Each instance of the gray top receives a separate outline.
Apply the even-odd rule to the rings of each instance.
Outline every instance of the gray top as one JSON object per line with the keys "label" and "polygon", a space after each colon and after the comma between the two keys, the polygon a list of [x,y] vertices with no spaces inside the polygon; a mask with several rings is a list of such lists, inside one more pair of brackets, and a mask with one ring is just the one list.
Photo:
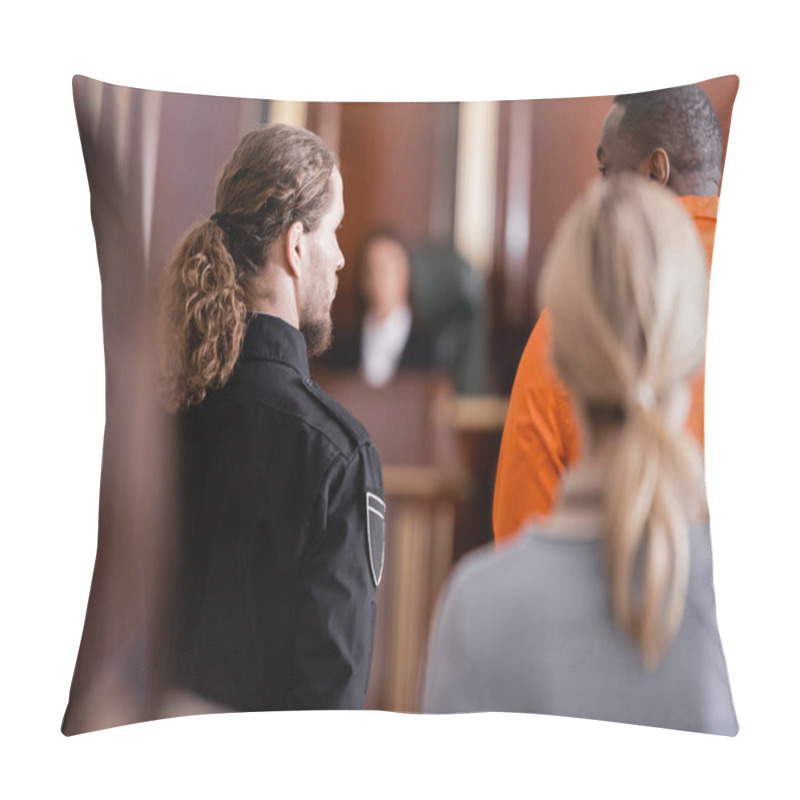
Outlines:
{"label": "gray top", "polygon": [[697,525],[690,530],[691,556],[687,601],[681,627],[660,664],[653,671],[644,670],[634,644],[616,625],[610,610],[602,540],[556,538],[534,528],[521,536],[520,540],[496,552],[491,545],[467,556],[458,564],[441,598],[432,634],[422,706],[425,712],[515,711],[588,718],[735,736],[738,728],[716,617],[709,526]]}

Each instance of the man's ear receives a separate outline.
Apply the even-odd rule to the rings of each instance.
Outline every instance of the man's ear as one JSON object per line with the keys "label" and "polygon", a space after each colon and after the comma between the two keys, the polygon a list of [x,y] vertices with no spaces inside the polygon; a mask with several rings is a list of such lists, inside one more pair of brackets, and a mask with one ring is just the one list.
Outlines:
{"label": "man's ear", "polygon": [[648,159],[648,171],[650,179],[656,181],[663,186],[667,187],[670,176],[670,163],[668,153],[662,148],[656,148],[651,154]]}
{"label": "man's ear", "polygon": [[302,222],[298,221],[291,225],[286,234],[285,242],[287,263],[290,271],[296,278],[299,278],[300,272],[300,266],[302,259],[305,243],[303,237],[304,230]]}

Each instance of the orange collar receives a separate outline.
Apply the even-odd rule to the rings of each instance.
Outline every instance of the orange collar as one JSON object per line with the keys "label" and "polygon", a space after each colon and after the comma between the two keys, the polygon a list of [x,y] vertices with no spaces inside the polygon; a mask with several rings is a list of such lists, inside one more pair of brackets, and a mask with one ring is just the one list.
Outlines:
{"label": "orange collar", "polygon": [[705,218],[715,221],[717,220],[719,197],[715,196],[692,196],[688,195],[678,197],[678,199],[693,219]]}

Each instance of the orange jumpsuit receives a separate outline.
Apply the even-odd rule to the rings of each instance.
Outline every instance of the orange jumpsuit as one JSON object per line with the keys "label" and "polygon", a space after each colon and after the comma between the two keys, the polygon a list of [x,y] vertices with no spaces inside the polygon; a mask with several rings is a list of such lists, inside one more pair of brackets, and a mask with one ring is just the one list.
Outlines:
{"label": "orange jumpsuit", "polygon": [[[559,379],[550,360],[551,321],[548,311],[544,309],[529,338],[519,364],[505,422],[498,462],[493,507],[493,522],[495,541],[509,541],[532,515],[548,515],[555,504],[560,478],[568,464],[575,462],[580,452],[580,430],[568,391]],[[710,270],[717,216],[718,197],[683,196],[678,198],[695,222],[707,255]],[[692,380],[692,401],[686,428],[702,445],[704,441],[704,369]]]}

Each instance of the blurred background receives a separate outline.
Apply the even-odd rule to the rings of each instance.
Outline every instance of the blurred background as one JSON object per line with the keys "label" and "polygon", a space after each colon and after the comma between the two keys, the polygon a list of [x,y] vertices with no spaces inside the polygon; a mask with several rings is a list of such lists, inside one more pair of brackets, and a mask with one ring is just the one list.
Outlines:
{"label": "blurred background", "polygon": [[[312,376],[366,425],[381,455],[388,507],[386,567],[379,591],[379,611],[368,707],[414,712],[431,617],[439,589],[458,557],[492,540],[491,515],[494,475],[507,402],[518,361],[539,312],[535,289],[545,249],[561,215],[598,173],[595,153],[603,120],[613,97],[458,103],[294,103],[156,92],[124,88],[76,77],[74,91],[89,181],[102,282],[108,408],[101,491],[100,546],[70,705],[90,716],[129,721],[155,715],[140,705],[157,693],[162,618],[171,553],[168,502],[170,482],[169,432],[150,401],[153,377],[146,356],[157,276],[186,228],[214,212],[214,191],[220,170],[244,133],[265,122],[288,122],[314,130],[339,157],[344,184],[345,218],[338,238],[346,260],[334,306],[334,350],[311,365]],[[397,369],[381,386],[367,383],[362,369],[337,358],[337,346],[358,336],[366,311],[363,281],[365,237],[376,230],[392,231],[407,247],[410,273],[409,304],[434,356],[423,368]],[[717,110],[727,146],[736,77],[702,82]]]}

